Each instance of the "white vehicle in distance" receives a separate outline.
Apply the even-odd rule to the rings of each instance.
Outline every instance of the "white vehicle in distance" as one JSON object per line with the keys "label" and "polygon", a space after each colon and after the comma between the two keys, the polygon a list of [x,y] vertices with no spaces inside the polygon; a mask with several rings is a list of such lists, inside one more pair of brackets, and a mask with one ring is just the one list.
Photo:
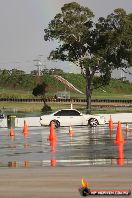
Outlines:
{"label": "white vehicle in distance", "polygon": [[40,117],[40,122],[41,126],[49,126],[52,120],[53,122],[54,120],[55,127],[57,128],[61,126],[72,126],[76,125],[77,126],[90,125],[92,127],[96,127],[97,125],[101,125],[105,124],[105,120],[104,116],[97,115],[83,114],[78,111],[79,110],[73,109],[62,109],[48,115],[44,115]]}

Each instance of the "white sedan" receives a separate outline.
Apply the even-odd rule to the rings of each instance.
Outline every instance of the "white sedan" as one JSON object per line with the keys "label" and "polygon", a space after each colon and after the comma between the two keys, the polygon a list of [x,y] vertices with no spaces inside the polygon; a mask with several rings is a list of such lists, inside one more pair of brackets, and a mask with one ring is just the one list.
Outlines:
{"label": "white sedan", "polygon": [[78,111],[79,110],[73,109],[61,109],[63,110],[59,110],[53,113],[48,115],[44,115],[40,117],[40,124],[43,126],[49,126],[51,122],[51,121],[55,121],[54,122],[56,128],[62,126],[72,126],[76,125],[77,126],[86,125],[90,125],[92,127],[97,127],[95,126],[105,124],[105,118],[102,116],[97,115],[83,114]]}

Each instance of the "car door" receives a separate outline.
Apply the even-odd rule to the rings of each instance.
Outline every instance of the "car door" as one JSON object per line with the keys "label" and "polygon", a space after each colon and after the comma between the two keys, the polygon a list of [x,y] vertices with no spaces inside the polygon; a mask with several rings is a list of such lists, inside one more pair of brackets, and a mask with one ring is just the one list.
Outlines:
{"label": "car door", "polygon": [[83,125],[83,118],[82,114],[79,114],[81,113],[76,110],[70,110],[69,115],[70,113],[69,119],[70,117],[70,125]]}
{"label": "car door", "polygon": [[83,125],[83,117],[81,113],[76,110],[68,109],[63,109],[65,110],[61,110],[55,114],[54,115],[54,119],[58,120],[60,122],[60,126],[64,126],[79,125]]}
{"label": "car door", "polygon": [[60,126],[70,126],[69,122],[70,123],[69,111],[67,110],[61,110],[55,114],[54,115],[54,119],[58,120],[60,122]]}

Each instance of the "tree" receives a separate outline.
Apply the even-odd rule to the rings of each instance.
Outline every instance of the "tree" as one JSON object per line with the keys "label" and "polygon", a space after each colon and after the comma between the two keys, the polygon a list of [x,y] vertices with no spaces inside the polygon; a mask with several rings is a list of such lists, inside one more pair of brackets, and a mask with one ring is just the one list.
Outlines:
{"label": "tree", "polygon": [[37,84],[37,85],[33,90],[32,94],[35,96],[41,96],[42,99],[45,105],[45,97],[46,89],[47,85],[43,82],[42,84]]}
{"label": "tree", "polygon": [[16,69],[13,69],[9,72],[13,75],[24,75],[25,73],[25,71]]}
{"label": "tree", "polygon": [[[81,72],[86,80],[86,91],[87,105],[87,109],[91,109],[91,97],[93,89],[97,88],[104,85],[108,84],[111,78],[111,73],[113,69],[130,67],[132,61],[131,57],[132,49],[132,14],[127,15],[123,9],[117,9],[111,14],[106,17],[106,19],[102,17],[98,19],[98,21],[94,23],[94,14],[89,8],[81,6],[75,2],[65,4],[61,9],[61,13],[57,14],[54,18],[49,24],[47,29],[44,29],[44,41],[58,40],[58,44],[57,48],[50,52],[49,59],[54,59],[64,61],[68,61],[72,62],[81,68]],[[94,78],[97,72],[100,74],[98,78]]]}
{"label": "tree", "polygon": [[45,97],[46,89],[47,85],[43,82],[44,83],[38,84],[37,85],[33,90],[32,94],[35,96],[41,96],[42,99],[44,103],[44,105],[42,109],[42,113],[43,112],[51,111],[52,110],[51,107],[46,104]]}

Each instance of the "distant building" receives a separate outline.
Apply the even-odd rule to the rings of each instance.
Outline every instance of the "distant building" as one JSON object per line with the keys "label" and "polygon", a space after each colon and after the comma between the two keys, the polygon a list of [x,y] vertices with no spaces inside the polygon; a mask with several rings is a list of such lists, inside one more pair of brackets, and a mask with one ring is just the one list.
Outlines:
{"label": "distant building", "polygon": [[70,91],[68,91],[64,90],[66,91],[61,91],[56,93],[56,97],[59,99],[70,99]]}

